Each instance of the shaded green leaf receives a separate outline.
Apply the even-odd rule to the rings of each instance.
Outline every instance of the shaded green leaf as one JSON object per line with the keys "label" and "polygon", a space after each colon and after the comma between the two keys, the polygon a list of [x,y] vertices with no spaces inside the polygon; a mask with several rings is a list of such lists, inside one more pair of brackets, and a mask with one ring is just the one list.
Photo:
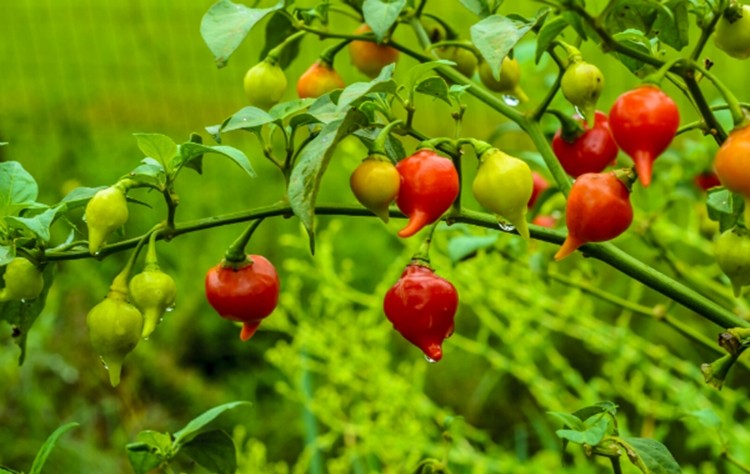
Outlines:
{"label": "shaded green leaf", "polygon": [[578,410],[572,414],[581,420],[581,421],[585,421],[594,416],[604,413],[606,413],[614,417],[616,413],[618,406],[611,402],[601,402],[594,405],[585,407]]}
{"label": "shaded green leaf", "polygon": [[145,430],[138,433],[136,438],[138,442],[143,443],[153,448],[158,453],[166,454],[170,452],[172,448],[172,437],[167,433],[163,433],[151,430]]}
{"label": "shaded green leaf", "polygon": [[439,77],[430,77],[423,80],[417,84],[416,91],[417,92],[442,100],[451,106],[451,100],[448,86],[445,80]]}
{"label": "shaded green leaf", "polygon": [[65,205],[65,210],[69,210],[84,206],[97,192],[108,187],[106,186],[101,186],[97,187],[79,187],[74,189],[65,196],[59,203]]}
{"label": "shaded green leaf", "polygon": [[162,459],[154,452],[154,448],[145,443],[139,443],[126,444],[127,455],[130,462],[131,466],[136,474],[146,474],[157,467],[162,463]]}
{"label": "shaded green leaf", "polygon": [[[198,174],[202,174],[203,155],[199,153],[199,155],[192,157],[189,161],[185,163],[185,166],[196,171]],[[189,142],[192,143],[203,144],[203,137],[196,133],[191,133],[189,138]]]}
{"label": "shaded green leaf", "polygon": [[381,42],[389,30],[396,21],[406,4],[406,0],[365,0],[362,5],[362,10],[365,21],[371,28],[378,42]]}
{"label": "shaded green leaf", "polygon": [[70,430],[80,425],[79,423],[71,422],[57,428],[47,439],[38,452],[32,464],[29,474],[41,474],[43,468],[49,455],[60,437]]}
{"label": "shaded green leaf", "polygon": [[498,79],[503,58],[507,56],[511,50],[523,37],[528,31],[545,18],[547,10],[545,12],[529,21],[524,21],[499,15],[492,15],[475,24],[471,28],[471,39],[489,65],[495,79]]}
{"label": "shaded green leaf", "polygon": [[2,211],[2,215],[7,215],[12,214],[9,212],[16,204],[32,202],[36,201],[38,194],[38,187],[33,177],[25,170],[21,164],[15,161],[9,161],[0,163],[0,208]]}
{"label": "shaded green leaf", "polygon": [[8,264],[16,255],[14,247],[7,245],[0,245],[0,266],[4,266]]}
{"label": "shaded green leaf", "polygon": [[277,104],[272,107],[268,112],[268,113],[274,120],[278,122],[309,108],[315,101],[315,99],[309,98],[298,99]]}
{"label": "shaded green leaf", "polygon": [[491,14],[490,8],[487,0],[460,0],[461,4],[465,7],[470,11],[481,18],[485,18]]}
{"label": "shaded green leaf", "polygon": [[[614,39],[634,49],[638,50],[647,55],[651,55],[651,42],[640,30],[630,29],[613,35]],[[626,55],[616,53],[619,60],[632,72],[636,73],[646,66],[644,62]]]}
{"label": "shaded green leaf", "polygon": [[706,204],[709,218],[719,223],[721,232],[731,229],[735,226],[744,208],[744,200],[740,197],[736,196],[725,188],[715,188],[708,191]]}
{"label": "shaded green leaf", "polygon": [[[265,33],[265,43],[263,48],[260,52],[259,61],[265,59],[270,50],[284,42],[287,38],[297,31],[295,27],[288,16],[279,12],[275,12],[266,24]],[[296,58],[299,52],[299,48],[301,37],[284,46],[278,59],[280,67],[284,69]]]}
{"label": "shaded green leaf", "polygon": [[622,438],[622,445],[627,451],[628,456],[633,464],[646,474],[679,474],[682,472],[680,466],[666,447],[661,443],[655,440],[646,438]]}
{"label": "shaded green leaf", "polygon": [[405,84],[406,89],[410,91],[414,89],[420,80],[425,74],[442,66],[455,66],[456,62],[444,59],[421,63],[409,69],[408,75]]}
{"label": "shaded green leaf", "polygon": [[49,208],[43,212],[35,215],[32,217],[22,217],[6,216],[5,219],[12,227],[20,227],[32,232],[40,241],[47,243],[50,239],[50,227],[54,220],[60,208],[55,207],[53,208]]}
{"label": "shaded green leaf", "polygon": [[560,438],[579,444],[586,444],[592,446],[598,445],[604,437],[611,421],[608,417],[602,417],[582,431],[577,430],[565,429],[557,430],[556,433]]}
{"label": "shaded green leaf", "polygon": [[689,0],[672,0],[666,4],[666,8],[659,11],[657,18],[652,27],[651,36],[657,37],[666,44],[679,51],[689,44],[689,26],[688,8]]}
{"label": "shaded green leaf", "polygon": [[567,19],[563,16],[558,16],[544,23],[537,36],[535,56],[535,63],[538,64],[542,56],[550,47],[552,43],[562,31],[566,29],[569,25]]}
{"label": "shaded green leaf", "polygon": [[366,118],[363,113],[356,109],[350,109],[345,118],[325,125],[318,135],[303,149],[291,174],[288,191],[290,204],[295,215],[300,218],[309,235],[311,250],[314,254],[314,227],[315,205],[320,182],[327,168],[328,164],[338,142],[355,130],[367,125]]}
{"label": "shaded green leaf", "polygon": [[234,3],[228,0],[219,0],[206,12],[201,21],[200,30],[202,36],[209,49],[213,53],[217,67],[224,67],[228,59],[241,43],[252,28],[267,15],[284,7],[286,1],[282,0],[270,8],[249,8],[241,4]]}
{"label": "shaded green leaf", "polygon": [[181,430],[174,433],[174,444],[180,446],[189,442],[194,438],[205,428],[217,418],[224,413],[235,408],[243,406],[250,406],[252,403],[245,401],[236,401],[217,406],[208,410],[191,421]]}
{"label": "shaded green leaf", "polygon": [[397,87],[396,82],[391,79],[395,65],[391,64],[383,68],[378,76],[370,82],[358,82],[350,85],[344,89],[338,99],[337,110],[341,111],[345,109],[357,100],[371,93],[385,92],[394,93]]}
{"label": "shaded green leaf", "polygon": [[689,413],[688,415],[693,417],[697,419],[702,425],[708,428],[717,429],[721,428],[722,424],[722,420],[714,410],[710,408],[708,408],[701,410],[697,410]]}
{"label": "shaded green leaf", "polygon": [[[400,160],[406,156],[406,152],[401,141],[392,134],[389,134],[385,142],[385,152],[388,157],[393,160],[396,161]],[[360,129],[354,132],[354,134],[370,151],[381,129],[380,127],[369,127]]]}
{"label": "shaded green leaf", "polygon": [[182,446],[181,451],[192,459],[197,463],[213,473],[222,474],[233,474],[237,471],[236,449],[232,439],[227,433],[221,430],[212,430],[200,434],[188,443]]}

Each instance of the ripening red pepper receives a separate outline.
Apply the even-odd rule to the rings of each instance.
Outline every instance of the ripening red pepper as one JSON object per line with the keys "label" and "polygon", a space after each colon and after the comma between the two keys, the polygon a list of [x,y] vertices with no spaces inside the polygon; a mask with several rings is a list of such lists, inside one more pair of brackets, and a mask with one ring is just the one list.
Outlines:
{"label": "ripening red pepper", "polygon": [[410,342],[420,348],[430,360],[439,361],[442,357],[442,342],[453,333],[455,315],[458,305],[458,294],[454,286],[447,280],[436,275],[432,268],[418,261],[413,261],[406,268],[394,286],[389,289],[384,298],[384,312],[397,331]]}
{"label": "ripening red pepper", "polygon": [[576,179],[569,194],[566,206],[566,223],[568,230],[567,238],[555,256],[555,260],[560,260],[573,252],[582,245],[591,242],[600,242],[610,240],[623,233],[631,224],[633,217],[633,210],[629,199],[630,191],[624,182],[620,180],[614,171],[606,173],[590,173],[582,175]]}
{"label": "ripening red pepper", "polygon": [[552,148],[561,165],[568,174],[574,178],[586,173],[598,173],[602,171],[616,159],[619,149],[612,135],[606,114],[596,110],[593,128],[589,128],[584,120],[579,117],[581,125],[585,130],[582,134],[569,141],[564,137],[561,128],[556,132],[552,140]]}
{"label": "ripening red pepper", "polygon": [[704,171],[694,177],[693,181],[695,185],[703,191],[707,191],[711,188],[721,186],[721,182],[715,172],[711,171]]}
{"label": "ripening red pepper", "polygon": [[258,255],[247,255],[248,260],[245,264],[235,265],[224,261],[209,270],[206,275],[205,284],[206,295],[209,302],[222,318],[243,323],[243,327],[240,335],[241,340],[245,341],[252,337],[261,322],[273,312],[278,302],[280,283],[275,267],[265,257]]}
{"label": "ripening red pepper", "polygon": [[651,179],[653,162],[667,149],[674,137],[679,126],[679,111],[674,101],[657,86],[650,84],[646,84],[620,95],[611,108],[609,115],[610,126],[614,139],[621,149],[633,159],[639,180],[645,186],[649,186]]}
{"label": "ripening red pepper", "polygon": [[299,78],[297,84],[297,90],[299,98],[316,98],[334,90],[344,88],[345,84],[342,78],[335,69],[333,69],[332,65],[323,60],[318,60],[309,67]]}
{"label": "ripening red pepper", "polygon": [[[732,131],[716,153],[714,161],[714,168],[719,179],[724,186],[731,191],[741,194],[746,200],[750,199],[750,166],[748,166],[748,156],[750,156],[750,126],[746,126]],[[750,225],[750,221],[746,224]]]}
{"label": "ripening red pepper", "polygon": [[401,181],[396,202],[398,207],[409,219],[407,226],[398,232],[399,236],[405,238],[415,234],[425,226],[435,222],[448,210],[459,194],[459,181],[457,171],[451,160],[440,156],[431,149],[422,149],[401,161],[395,166],[401,177]]}

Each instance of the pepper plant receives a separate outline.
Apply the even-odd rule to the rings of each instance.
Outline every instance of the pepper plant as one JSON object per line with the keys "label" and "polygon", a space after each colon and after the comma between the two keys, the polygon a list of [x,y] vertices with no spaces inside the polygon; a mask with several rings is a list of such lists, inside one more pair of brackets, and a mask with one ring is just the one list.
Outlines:
{"label": "pepper plant", "polygon": [[[441,18],[439,2],[424,0],[323,1],[312,5],[287,0],[263,8],[219,0],[203,16],[199,30],[218,68],[226,65],[251,30],[266,21],[282,27],[268,29],[262,57],[246,71],[242,85],[248,102],[231,114],[179,143],[159,133],[135,134],[144,157],[114,183],[74,189],[56,205],[39,204],[37,184],[18,162],[0,163],[0,189],[4,213],[0,253],[5,285],[0,292],[2,318],[11,324],[24,361],[26,335],[42,310],[56,261],[106,257],[131,251],[127,266],[115,277],[107,297],[88,314],[91,342],[109,368],[112,386],[119,384],[121,362],[150,334],[177,297],[173,282],[156,262],[156,241],[178,246],[180,236],[240,222],[253,223],[224,254],[221,264],[209,270],[204,283],[207,299],[221,317],[243,324],[241,339],[250,340],[262,320],[271,316],[285,287],[268,259],[244,251],[261,220],[295,217],[307,233],[311,253],[315,254],[319,215],[409,219],[396,236],[411,240],[431,224],[429,240],[440,239],[437,223],[489,229],[562,246],[555,256],[540,264],[547,279],[561,259],[576,252],[600,261],[714,324],[720,339],[685,329],[695,343],[724,350],[728,354],[701,367],[707,382],[719,389],[749,343],[750,322],[734,313],[732,306],[632,256],[611,240],[636,232],[631,200],[651,192],[646,188],[679,163],[655,163],[682,135],[691,134],[720,145],[715,164],[719,184],[706,194],[707,216],[718,222],[723,233],[717,242],[717,260],[738,297],[750,278],[747,254],[750,176],[742,160],[750,146],[745,105],[711,71],[713,60],[703,53],[712,37],[731,62],[747,58],[750,45],[744,5],[725,0],[631,1],[536,0],[539,8],[531,17],[514,13],[512,2],[477,0],[460,2],[476,17],[466,40],[459,39],[458,26]],[[384,295],[384,314],[401,334],[435,362],[443,357],[441,343],[452,334],[461,289],[437,275],[425,255],[418,254],[406,267],[400,281]],[[227,158],[251,178],[256,178],[253,160],[268,159],[283,177],[276,204],[202,217],[181,215],[179,203],[194,196],[179,193],[176,185],[185,172],[201,173],[213,156]],[[584,445],[587,454],[607,457],[617,473],[624,455],[642,472],[680,472],[672,456],[647,456],[648,452],[664,453],[661,445],[619,437],[611,405],[570,416],[555,414],[578,432],[560,437]],[[326,170],[338,166],[336,149],[345,140],[359,140],[369,154],[347,183],[362,206],[317,201]],[[523,133],[531,159],[504,151],[503,137],[475,137],[463,125],[470,103],[488,108]],[[621,93],[609,108],[600,103],[606,72],[581,53],[596,47],[642,83]],[[162,195],[164,215],[143,235],[134,235],[128,227],[145,190]],[[290,82],[284,70],[297,57],[300,42],[325,41],[324,52],[302,77]],[[557,196],[566,201],[566,230],[530,223],[528,217]],[[425,97],[451,109],[441,134],[424,130],[419,118],[441,109],[423,106]],[[531,95],[521,87],[534,68],[555,72],[549,88]],[[69,225],[72,211],[84,207],[86,233],[72,225],[69,240],[53,241],[50,229]],[[227,135],[242,131],[257,137],[258,155],[224,144]],[[347,55],[361,76],[343,77],[332,67],[338,54]],[[528,209],[535,188],[532,167],[548,176],[552,184]],[[143,245],[149,245],[143,274],[130,278]],[[534,64],[518,62],[518,51],[532,43]],[[472,196],[487,212],[468,203],[464,182],[473,177]],[[575,146],[597,133],[602,146]],[[561,131],[550,129],[549,114],[559,118]],[[423,299],[424,285],[440,296]],[[297,83],[297,99],[287,89],[288,82]],[[475,253],[490,248],[494,240],[473,249]],[[158,456],[159,463],[169,463],[169,451]],[[678,108],[676,97],[689,105]],[[727,109],[731,124],[720,114]]]}

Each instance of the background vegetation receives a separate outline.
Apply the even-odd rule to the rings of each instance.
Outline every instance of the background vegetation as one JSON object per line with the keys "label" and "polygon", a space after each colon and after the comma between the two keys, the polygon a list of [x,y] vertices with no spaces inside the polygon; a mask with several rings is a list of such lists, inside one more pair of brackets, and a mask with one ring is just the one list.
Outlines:
{"label": "background vegetation", "polygon": [[[240,343],[237,328],[218,318],[203,297],[203,276],[242,229],[242,224],[183,236],[159,248],[163,268],[178,280],[178,305],[152,336],[129,357],[121,386],[113,390],[87,339],[85,317],[124,263],[126,256],[61,262],[46,308],[29,337],[27,360],[20,368],[8,325],[0,328],[0,464],[26,470],[44,439],[61,424],[75,420],[81,425],[65,436],[50,459],[50,472],[130,472],[124,447],[140,430],[174,431],[211,406],[243,399],[254,404],[224,418],[240,450],[240,473],[409,472],[422,458],[447,456],[456,473],[605,472],[574,449],[575,468],[560,468],[561,444],[554,432],[561,426],[546,411],[571,411],[606,399],[618,403],[620,428],[626,434],[656,438],[666,444],[687,473],[741,473],[721,458],[725,450],[738,462],[750,464],[746,367],[737,367],[721,393],[705,385],[698,365],[718,357],[661,322],[662,316],[697,327],[711,341],[719,330],[598,262],[574,256],[544,272],[556,248],[544,243],[525,244],[516,236],[455,226],[439,231],[433,261],[439,274],[456,284],[461,300],[455,335],[446,342],[444,361],[431,365],[392,329],[382,313],[382,295],[395,281],[419,242],[395,238],[400,220],[385,226],[375,219],[322,217],[316,255],[310,257],[306,237],[295,219],[269,219],[255,235],[249,248],[275,262],[283,282],[280,307],[249,343]],[[0,122],[1,160],[19,160],[40,182],[40,201],[53,203],[75,186],[110,184],[141,159],[132,132],[160,132],[182,140],[244,107],[243,72],[258,61],[263,29],[254,31],[224,69],[217,70],[197,28],[212,0],[176,3],[165,0],[61,0],[53,2],[3,2],[0,25]],[[637,210],[633,227],[617,244],[639,258],[747,315],[747,300],[735,299],[710,254],[714,230],[701,217],[702,197],[690,180],[710,163],[716,144],[695,133],[682,136],[656,165],[656,181],[646,192],[633,195]],[[282,177],[263,158],[250,134],[227,136],[227,142],[246,151],[260,177],[253,181],[228,162],[207,159],[203,176],[185,175],[179,185],[181,219],[194,218],[276,202],[281,197]],[[463,133],[495,143],[535,164],[541,163],[521,135],[470,97]],[[355,204],[347,178],[367,150],[349,139],[339,147],[318,201]],[[607,83],[599,106],[605,110],[618,94],[639,82],[621,66],[594,49],[583,52],[604,71]],[[515,51],[522,65],[524,88],[535,102],[557,74],[553,63],[533,63],[533,45]],[[418,105],[417,123],[426,133],[450,135],[448,107],[424,98]],[[708,48],[706,54],[716,62],[714,70],[741,98],[749,91],[735,64]],[[144,232],[164,212],[157,198],[138,195],[155,207],[139,209],[127,232]],[[315,39],[304,40],[302,54],[286,71],[291,86],[323,47]],[[467,30],[474,18],[457,1],[439,8]],[[365,79],[350,66],[344,51],[335,65],[349,83]],[[461,261],[478,235],[495,243],[476,257]],[[509,11],[534,12],[534,2],[507,2]],[[396,76],[414,63],[403,57]],[[560,200],[552,199],[548,211],[559,210]],[[405,27],[402,41],[416,44]],[[184,465],[186,472],[200,472],[197,466]],[[683,123],[693,120],[685,106]]]}

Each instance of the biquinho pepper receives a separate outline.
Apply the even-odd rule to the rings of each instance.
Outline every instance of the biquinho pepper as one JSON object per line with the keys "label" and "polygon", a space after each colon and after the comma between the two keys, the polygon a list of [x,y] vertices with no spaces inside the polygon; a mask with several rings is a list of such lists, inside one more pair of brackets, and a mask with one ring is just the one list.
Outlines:
{"label": "biquinho pepper", "polygon": [[606,173],[589,173],[579,176],[575,181],[570,191],[566,206],[566,222],[568,230],[567,238],[554,257],[558,261],[564,258],[586,243],[608,241],[623,233],[631,224],[633,217],[633,211],[629,198],[630,192],[629,188],[618,176],[616,172]]}
{"label": "biquinho pepper", "polygon": [[297,84],[297,90],[299,98],[316,98],[334,90],[344,88],[345,84],[342,78],[329,62],[322,60],[316,60],[299,78]]}
{"label": "biquinho pepper", "polygon": [[382,220],[387,223],[389,219],[389,206],[396,199],[400,186],[401,178],[397,169],[387,158],[381,155],[374,154],[363,160],[350,176],[350,186],[353,193],[359,202]]}
{"label": "biquinho pepper", "polygon": [[149,244],[144,270],[132,278],[129,284],[129,292],[132,302],[142,313],[144,317],[144,323],[142,333],[142,338],[148,338],[162,318],[166,312],[174,308],[177,291],[175,283],[171,276],[162,271],[158,263],[155,247],[155,242],[152,237]]}
{"label": "biquinho pepper", "polygon": [[447,280],[436,275],[431,267],[422,262],[415,260],[408,265],[395,285],[389,289],[384,298],[384,311],[388,319],[402,336],[420,349],[432,361],[438,361],[443,357],[442,342],[454,332],[454,319],[458,304],[458,294],[454,286]]}
{"label": "biquinho pepper", "polygon": [[0,302],[11,301],[28,301],[37,298],[42,292],[44,285],[43,274],[32,262],[25,258],[21,257],[15,257],[7,266],[3,278],[5,285],[0,292]]}
{"label": "biquinho pepper", "polygon": [[128,218],[128,212],[127,201],[125,195],[125,191],[121,185],[114,185],[97,192],[89,201],[85,209],[84,218],[88,227],[89,239],[89,250],[92,255],[98,254],[110,234],[125,224]]}
{"label": "biquinho pepper", "polygon": [[243,85],[245,93],[250,104],[253,106],[266,110],[270,108],[281,100],[287,88],[287,79],[283,70],[279,65],[277,60],[273,58],[267,58],[249,69],[244,76]]}
{"label": "biquinho pepper", "polygon": [[401,161],[395,166],[401,177],[401,181],[396,202],[399,208],[409,219],[407,226],[397,233],[402,238],[410,237],[420,231],[424,226],[434,223],[447,211],[458,196],[459,190],[459,183],[458,174],[452,161],[439,155],[430,149],[422,149]]}
{"label": "biquinho pepper", "polygon": [[586,173],[598,173],[602,171],[616,159],[619,149],[612,135],[607,117],[603,112],[595,111],[594,126],[589,128],[583,120],[581,121],[584,128],[583,133],[569,140],[564,136],[562,129],[557,130],[552,140],[552,148],[565,172],[574,178]]}
{"label": "biquinho pepper", "polygon": [[716,241],[715,246],[715,254],[718,264],[721,269],[730,279],[735,297],[740,297],[743,286],[750,285],[750,236],[746,228],[736,227],[722,233]]}
{"label": "biquinho pepper", "polygon": [[509,155],[496,148],[491,148],[481,154],[479,168],[472,185],[472,192],[479,203],[493,213],[509,221],[524,239],[529,239],[529,231],[525,216],[528,210],[528,204],[533,192],[534,181],[531,169],[524,161]]}
{"label": "biquinho pepper", "polygon": [[680,122],[679,111],[674,101],[657,86],[650,84],[646,84],[620,95],[611,108],[609,115],[610,126],[613,137],[621,149],[633,159],[639,180],[646,188],[651,181],[653,163],[668,147],[675,136]]}
{"label": "biquinho pepper", "polygon": [[258,255],[247,255],[245,262],[232,263],[225,260],[208,271],[205,280],[206,296],[210,304],[222,318],[243,323],[243,327],[240,334],[240,339],[245,342],[252,337],[262,321],[272,313],[277,306],[280,287],[278,275],[273,265],[265,257]]}
{"label": "biquinho pepper", "polygon": [[[375,78],[385,66],[398,61],[400,55],[399,51],[389,46],[361,40],[356,40],[349,43],[348,49],[350,54],[353,65],[362,73],[371,78]],[[368,24],[363,24],[354,31],[354,35],[360,35],[368,33],[372,31]]]}
{"label": "biquinho pepper", "polygon": [[512,59],[506,56],[502,60],[499,79],[494,78],[490,65],[485,60],[479,63],[478,70],[481,81],[489,90],[503,94],[513,96],[521,102],[528,102],[528,97],[520,86],[521,72],[518,61],[514,58]]}
{"label": "biquinho pepper", "polygon": [[90,310],[87,316],[87,323],[91,344],[100,356],[108,371],[112,386],[117,386],[120,380],[122,365],[125,358],[136,346],[141,338],[143,326],[143,317],[139,310],[127,301],[127,277],[124,272],[115,278],[105,299]]}

